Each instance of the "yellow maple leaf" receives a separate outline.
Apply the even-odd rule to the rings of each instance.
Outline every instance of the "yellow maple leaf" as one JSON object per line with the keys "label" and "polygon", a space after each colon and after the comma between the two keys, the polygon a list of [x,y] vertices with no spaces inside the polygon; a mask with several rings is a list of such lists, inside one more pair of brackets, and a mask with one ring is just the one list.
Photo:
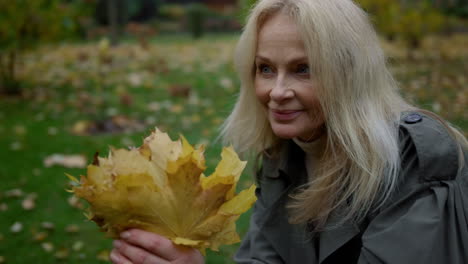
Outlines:
{"label": "yellow maple leaf", "polygon": [[176,244],[197,248],[203,252],[207,248],[217,250],[219,246],[236,243],[240,241],[235,229],[235,222],[241,214],[247,211],[256,200],[254,185],[238,194],[235,193],[237,183],[246,163],[240,160],[232,147],[224,148],[221,154],[222,159],[211,176],[206,176],[202,173],[206,168],[203,154],[204,149],[203,145],[195,149],[183,138],[173,142],[167,134],[157,130],[145,139],[141,147],[133,149],[111,149],[108,158],[99,158],[87,168],[87,175],[78,180],[72,176],[68,177],[76,183],[72,190],[75,195],[88,201],[90,205],[87,217],[98,224],[110,237],[117,238],[122,231],[131,228],[138,228],[157,233],[170,239]]}

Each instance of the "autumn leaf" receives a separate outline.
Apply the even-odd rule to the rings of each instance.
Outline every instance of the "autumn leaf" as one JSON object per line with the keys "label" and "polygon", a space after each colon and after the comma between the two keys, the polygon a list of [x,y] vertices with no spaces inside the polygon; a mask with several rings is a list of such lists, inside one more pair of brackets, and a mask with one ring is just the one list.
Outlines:
{"label": "autumn leaf", "polygon": [[33,240],[36,241],[41,241],[45,240],[48,236],[48,233],[46,232],[36,232],[38,233],[34,233],[33,236]]}
{"label": "autumn leaf", "polygon": [[22,223],[17,221],[18,222],[16,222],[10,227],[10,231],[13,233],[18,233],[22,231],[23,229],[23,225]]}
{"label": "autumn leaf", "polygon": [[44,166],[48,168],[52,166],[57,165],[63,166],[69,168],[84,168],[86,165],[86,159],[81,155],[70,155],[58,154],[54,154],[49,156],[44,159]]}
{"label": "autumn leaf", "polygon": [[53,251],[54,249],[54,245],[50,242],[43,242],[45,243],[41,243],[41,245],[44,251],[49,253]]}
{"label": "autumn leaf", "polygon": [[167,134],[157,130],[145,139],[142,147],[131,149],[112,149],[107,159],[98,157],[98,162],[88,166],[87,176],[81,176],[81,180],[69,176],[76,184],[72,190],[75,195],[88,201],[90,205],[87,217],[97,223],[110,237],[117,238],[120,232],[130,228],[138,228],[157,233],[170,239],[176,244],[194,247],[203,251],[207,248],[217,250],[220,245],[232,244],[241,241],[235,229],[235,222],[241,214],[247,211],[255,201],[254,185],[238,194],[235,193],[237,182],[247,162],[240,161],[232,147],[224,148],[221,154],[222,159],[211,176],[203,175],[205,168],[204,147],[193,148],[183,137],[176,141],[172,141]]}

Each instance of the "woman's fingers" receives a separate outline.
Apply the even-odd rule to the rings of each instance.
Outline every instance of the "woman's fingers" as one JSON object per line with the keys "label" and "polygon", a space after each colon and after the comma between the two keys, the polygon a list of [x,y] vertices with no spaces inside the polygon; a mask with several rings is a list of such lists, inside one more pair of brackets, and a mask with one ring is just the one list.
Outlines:
{"label": "woman's fingers", "polygon": [[166,260],[171,261],[175,260],[181,257],[181,255],[185,253],[189,250],[193,250],[194,249],[175,246],[172,241],[162,236],[149,232],[137,229],[132,229],[122,233],[121,238],[127,242],[141,248],[143,248],[156,255],[157,255]]}
{"label": "woman's fingers", "polygon": [[110,254],[110,260],[115,264],[129,264],[131,263],[127,258],[120,254],[118,250],[117,249],[113,249]]}
{"label": "woman's fingers", "polygon": [[199,251],[193,248],[175,245],[171,240],[157,234],[137,229],[132,229],[122,233],[121,236],[122,240],[118,240],[114,241],[114,246],[122,256],[128,259],[134,264],[149,264],[156,263],[160,264],[179,263],[183,264],[188,263],[196,264],[200,263],[204,263],[204,258]]}
{"label": "woman's fingers", "polygon": [[139,247],[126,242],[122,240],[115,240],[113,244],[116,250],[112,251],[118,251],[113,256],[122,259],[122,262],[116,262],[119,264],[169,264],[170,262],[151,253]]}

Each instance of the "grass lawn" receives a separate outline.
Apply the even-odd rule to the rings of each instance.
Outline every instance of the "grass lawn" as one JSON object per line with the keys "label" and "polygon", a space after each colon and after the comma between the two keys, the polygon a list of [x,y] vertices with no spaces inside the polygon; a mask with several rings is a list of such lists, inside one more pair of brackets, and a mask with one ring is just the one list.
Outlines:
{"label": "grass lawn", "polygon": [[[127,42],[115,48],[109,48],[103,43],[68,44],[42,47],[36,51],[25,55],[24,61],[18,68],[21,78],[25,80],[24,98],[0,97],[0,259],[0,263],[105,263],[111,244],[92,222],[87,221],[80,206],[65,189],[70,186],[64,172],[77,176],[85,173],[85,169],[59,166],[45,167],[44,160],[52,154],[83,155],[90,164],[96,150],[105,157],[110,146],[121,148],[141,145],[142,140],[156,126],[169,133],[174,140],[181,133],[193,144],[206,144],[207,174],[211,173],[218,161],[222,146],[216,139],[219,126],[232,108],[239,84],[232,66],[232,57],[236,36],[211,36],[194,42],[188,37],[159,37],[144,48],[137,43]],[[466,74],[468,67],[466,37],[444,40],[429,40],[423,48],[415,53],[414,60],[408,60],[397,45],[384,45],[391,57],[392,70],[400,81],[405,97],[424,108],[434,111],[449,120],[464,131],[468,131],[467,113],[468,85]],[[77,135],[77,123],[93,120],[102,120],[116,115],[122,115],[138,121],[140,125],[137,130],[112,134]],[[219,252],[208,251],[207,263],[232,263],[231,258],[238,245],[222,247]],[[249,166],[242,177],[240,189],[252,184],[252,172]],[[238,222],[238,230],[241,235],[247,230],[249,214],[244,214]],[[191,91],[188,97],[170,95],[181,91]]]}

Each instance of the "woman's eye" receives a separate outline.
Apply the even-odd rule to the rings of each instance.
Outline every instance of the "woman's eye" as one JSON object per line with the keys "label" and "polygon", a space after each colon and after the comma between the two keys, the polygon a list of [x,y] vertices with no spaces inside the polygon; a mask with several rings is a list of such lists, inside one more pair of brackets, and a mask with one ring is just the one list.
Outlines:
{"label": "woman's eye", "polygon": [[297,67],[296,71],[298,74],[307,75],[310,73],[309,66],[305,64],[302,64]]}
{"label": "woman's eye", "polygon": [[273,73],[272,69],[269,66],[262,64],[263,65],[259,65],[258,68],[259,72],[262,74],[269,74]]}

